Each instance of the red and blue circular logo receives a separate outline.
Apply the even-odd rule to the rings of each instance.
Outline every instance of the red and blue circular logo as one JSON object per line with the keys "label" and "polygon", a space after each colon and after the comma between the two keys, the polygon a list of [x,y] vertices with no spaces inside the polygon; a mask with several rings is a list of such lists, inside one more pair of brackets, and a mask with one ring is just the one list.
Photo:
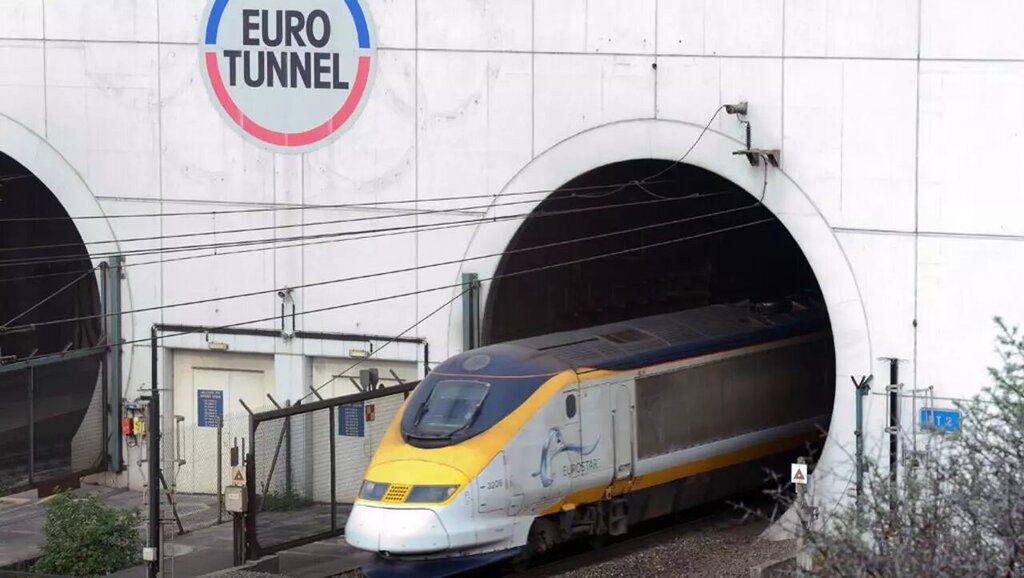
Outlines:
{"label": "red and blue circular logo", "polygon": [[206,9],[201,32],[200,53],[206,84],[215,105],[232,126],[247,139],[265,148],[278,152],[306,152],[329,144],[353,125],[367,101],[375,71],[376,47],[371,20],[359,0],[211,0]]}

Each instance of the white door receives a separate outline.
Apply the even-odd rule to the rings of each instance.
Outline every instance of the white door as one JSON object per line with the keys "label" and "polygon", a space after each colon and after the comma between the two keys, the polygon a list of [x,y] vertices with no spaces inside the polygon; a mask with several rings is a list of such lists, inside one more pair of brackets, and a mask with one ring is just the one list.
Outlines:
{"label": "white door", "polygon": [[633,406],[630,386],[626,384],[612,385],[614,391],[613,396],[612,417],[614,432],[614,451],[615,465],[614,480],[631,478],[633,474]]}
{"label": "white door", "polygon": [[[184,461],[177,473],[176,480],[179,492],[214,493],[217,487],[216,459],[217,455],[216,419],[219,413],[225,418],[222,445],[222,476],[227,476],[230,471],[228,462],[230,445],[234,438],[247,437],[247,421],[245,410],[239,402],[240,398],[255,411],[269,405],[268,390],[264,372],[256,370],[220,369],[193,367],[190,386],[183,380],[176,384],[174,411],[184,418],[177,435],[178,455]],[[222,477],[221,485],[227,481]]]}
{"label": "white door", "polygon": [[[266,389],[263,371],[194,368],[193,383],[195,390],[223,390],[223,411],[225,415],[247,413],[238,400],[244,400],[245,404],[255,411],[271,403],[265,394],[270,393]],[[198,403],[197,393],[193,398],[193,403]]]}

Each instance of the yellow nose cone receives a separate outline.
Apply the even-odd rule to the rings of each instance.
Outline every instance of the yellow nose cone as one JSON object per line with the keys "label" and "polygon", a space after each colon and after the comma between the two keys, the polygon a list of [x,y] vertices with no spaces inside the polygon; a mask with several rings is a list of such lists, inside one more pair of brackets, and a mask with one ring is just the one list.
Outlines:
{"label": "yellow nose cone", "polygon": [[417,485],[465,485],[469,480],[462,472],[444,463],[419,459],[417,460],[397,460],[371,465],[366,474],[366,479],[376,482],[382,482],[392,484]]}

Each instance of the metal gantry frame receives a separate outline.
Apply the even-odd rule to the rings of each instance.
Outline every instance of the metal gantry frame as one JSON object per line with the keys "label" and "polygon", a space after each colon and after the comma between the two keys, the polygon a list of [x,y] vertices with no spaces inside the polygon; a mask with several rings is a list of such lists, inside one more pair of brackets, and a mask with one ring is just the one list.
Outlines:
{"label": "metal gantry frame", "polygon": [[[249,412],[249,441],[244,464],[245,468],[248,509],[245,514],[245,550],[247,559],[252,559],[282,550],[338,536],[343,532],[343,525],[339,524],[337,490],[337,458],[335,448],[338,412],[342,406],[400,394],[408,395],[420,382],[416,381],[333,398],[321,399],[305,403],[288,405],[263,412]],[[260,544],[259,539],[257,521],[260,511],[259,487],[268,489],[275,470],[272,463],[267,470],[267,480],[257,480],[257,452],[258,448],[257,431],[262,423],[282,420],[287,424],[301,416],[324,410],[328,411],[328,418],[330,485],[330,526],[328,530],[294,538],[282,543],[270,544]],[[282,438],[288,435],[288,428],[286,424],[275,442],[276,448],[271,459],[277,462]]]}

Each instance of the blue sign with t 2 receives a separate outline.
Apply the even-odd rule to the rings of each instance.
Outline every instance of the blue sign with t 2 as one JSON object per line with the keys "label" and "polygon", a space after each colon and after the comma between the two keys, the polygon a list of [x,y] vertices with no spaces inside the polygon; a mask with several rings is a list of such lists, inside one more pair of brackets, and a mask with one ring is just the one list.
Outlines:
{"label": "blue sign with t 2", "polygon": [[961,427],[961,414],[959,410],[951,409],[921,408],[920,423],[923,428],[931,428],[939,430],[953,432],[960,431]]}

